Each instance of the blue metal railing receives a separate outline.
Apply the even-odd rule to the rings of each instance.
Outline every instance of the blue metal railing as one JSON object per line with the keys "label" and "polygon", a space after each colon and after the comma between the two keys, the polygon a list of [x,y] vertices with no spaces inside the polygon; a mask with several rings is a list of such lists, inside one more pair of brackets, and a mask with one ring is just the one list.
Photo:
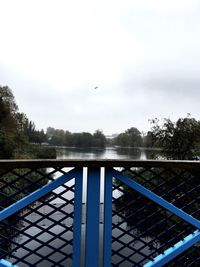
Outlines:
{"label": "blue metal railing", "polygon": [[[199,201],[199,174],[200,168],[199,163],[193,162],[126,161],[0,161],[0,181],[1,189],[0,200],[1,206],[0,217],[2,233],[0,239],[0,255],[5,260],[0,261],[0,266],[11,266],[5,259],[17,265],[21,266],[44,266],[44,262],[52,266],[71,266],[76,267],[80,266],[91,267],[99,266],[99,261],[104,266],[162,266],[169,263],[175,266],[179,262],[186,266],[196,266],[200,259],[198,244],[200,240]],[[32,242],[37,242],[41,248],[46,246],[49,252],[45,254],[36,248],[32,251],[28,247]],[[57,248],[51,244],[56,237],[70,247],[69,251],[65,250],[65,244]],[[100,204],[103,196],[104,210],[103,231],[100,226]],[[86,217],[83,213],[82,204],[87,191],[86,208]],[[73,212],[69,214],[64,209],[65,205],[73,205]],[[64,231],[59,234],[55,234],[52,229],[57,225]],[[192,256],[187,256],[187,260],[181,255],[188,252],[192,248]],[[22,248],[27,253],[22,257],[16,253]],[[48,220],[46,229],[40,226],[43,219]],[[16,241],[18,237],[24,235],[26,240],[21,243]],[[39,234],[30,234],[28,229],[36,229]],[[58,199],[63,203],[59,209],[55,204]],[[37,188],[31,192],[30,187],[37,183]],[[32,262],[27,261],[34,254],[36,259]],[[47,209],[48,213],[41,212],[41,206]],[[51,236],[47,241],[41,239],[45,236]],[[140,242],[139,248],[134,246],[134,242]],[[87,174],[83,175],[83,168],[87,168]],[[154,245],[155,242],[160,243],[157,250]],[[53,218],[58,212],[63,216]],[[35,221],[29,218],[35,213]],[[55,253],[59,254],[62,258],[58,260]],[[104,177],[102,177],[101,167],[104,169]],[[8,227],[8,232],[4,233],[4,227]],[[71,171],[64,167],[72,167]],[[146,235],[151,241],[145,240]],[[157,233],[151,233],[153,228]],[[69,240],[71,233],[74,237]],[[86,228],[84,233],[83,222]],[[170,238],[166,237],[168,231]],[[163,226],[168,228],[162,230]],[[59,177],[54,176],[60,173]],[[103,178],[104,183],[100,183]],[[64,223],[64,219],[69,221]],[[118,243],[117,248],[114,243]],[[39,203],[39,207],[35,204]]]}
{"label": "blue metal railing", "polygon": [[14,265],[11,263],[3,259],[1,259],[0,262],[0,267],[16,267],[18,266]]}

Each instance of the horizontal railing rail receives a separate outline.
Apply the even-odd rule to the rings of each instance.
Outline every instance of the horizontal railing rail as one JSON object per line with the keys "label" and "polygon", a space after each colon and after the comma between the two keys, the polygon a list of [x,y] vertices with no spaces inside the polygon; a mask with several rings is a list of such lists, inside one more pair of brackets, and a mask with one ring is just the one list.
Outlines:
{"label": "horizontal railing rail", "polygon": [[[200,182],[200,163],[196,161],[111,160],[0,160],[0,256],[2,265],[11,263],[20,266],[83,266],[87,267],[104,266],[146,266],[199,266],[200,262],[199,242],[200,238]],[[86,202],[86,209],[82,204]]]}
{"label": "horizontal railing rail", "polygon": [[64,160],[50,159],[52,160],[46,159],[23,160],[19,160],[0,160],[0,165],[4,168],[30,168],[37,167],[35,168],[52,167],[92,167],[96,168],[103,167],[112,167],[110,168],[117,167],[167,167],[176,168],[174,167],[183,168],[187,168],[191,169],[195,168],[200,169],[200,161],[194,161],[172,160],[126,160],[104,159],[92,160],[80,159]]}

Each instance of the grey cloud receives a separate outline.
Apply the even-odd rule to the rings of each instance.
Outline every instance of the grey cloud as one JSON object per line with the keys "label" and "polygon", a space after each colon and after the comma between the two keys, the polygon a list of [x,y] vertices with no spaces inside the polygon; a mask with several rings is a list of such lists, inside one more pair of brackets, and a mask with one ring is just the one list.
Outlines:
{"label": "grey cloud", "polygon": [[182,77],[184,78],[169,77],[165,77],[161,79],[154,79],[147,81],[144,83],[146,87],[148,87],[152,89],[162,90],[166,90],[169,92],[173,91],[174,92],[176,91],[184,93],[195,93],[199,92],[200,94],[200,79],[193,79]]}

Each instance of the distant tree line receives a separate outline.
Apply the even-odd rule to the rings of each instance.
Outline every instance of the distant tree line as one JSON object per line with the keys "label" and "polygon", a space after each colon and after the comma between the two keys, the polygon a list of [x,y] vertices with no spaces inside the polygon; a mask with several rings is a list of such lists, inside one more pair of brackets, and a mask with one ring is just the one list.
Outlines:
{"label": "distant tree line", "polygon": [[33,142],[46,142],[51,145],[57,146],[80,147],[99,147],[104,148],[105,146],[132,147],[159,148],[164,158],[169,159],[177,159],[184,160],[197,159],[200,155],[200,122],[194,118],[191,118],[189,114],[186,118],[180,118],[175,122],[165,118],[161,122],[157,118],[150,120],[151,130],[145,134],[139,131],[136,127],[132,127],[117,135],[113,138],[107,139],[101,130],[97,130],[92,134],[87,132],[73,133],[59,129],[55,129],[49,126],[45,134],[44,131],[35,131],[34,128],[29,126],[30,129],[28,133],[29,140]]}
{"label": "distant tree line", "polygon": [[46,134],[47,142],[51,145],[65,146],[74,147],[99,147],[104,148],[106,145],[106,138],[102,131],[100,130],[96,130],[93,134],[86,132],[76,133],[72,133],[68,131],[65,131],[61,129],[55,129],[52,127],[48,127],[47,130]]}
{"label": "distant tree line", "polygon": [[137,128],[133,127],[128,129],[124,132],[119,134],[115,137],[108,140],[101,130],[97,130],[92,134],[87,132],[73,133],[60,129],[56,129],[52,127],[48,127],[46,133],[46,138],[47,142],[51,145],[65,146],[74,147],[102,147],[102,148],[108,145],[110,146],[131,147],[139,147],[143,146],[143,140],[142,136],[140,132]]}
{"label": "distant tree line", "polygon": [[124,147],[139,147],[143,146],[143,141],[141,133],[137,128],[133,127],[128,129],[125,132],[121,133],[115,137],[112,141],[112,144],[117,146]]}

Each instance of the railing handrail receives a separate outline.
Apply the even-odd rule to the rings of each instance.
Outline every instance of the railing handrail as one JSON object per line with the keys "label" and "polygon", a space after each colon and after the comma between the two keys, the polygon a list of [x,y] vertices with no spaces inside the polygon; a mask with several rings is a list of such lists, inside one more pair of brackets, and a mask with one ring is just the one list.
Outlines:
{"label": "railing handrail", "polygon": [[200,168],[200,161],[184,160],[130,160],[108,159],[97,159],[93,160],[89,159],[73,159],[69,160],[69,159],[65,160],[55,159],[30,159],[8,160],[0,160],[0,167],[7,169],[8,168],[31,168],[54,167],[88,167],[93,168],[93,167],[97,168],[102,167],[131,167],[164,167],[185,168]]}

